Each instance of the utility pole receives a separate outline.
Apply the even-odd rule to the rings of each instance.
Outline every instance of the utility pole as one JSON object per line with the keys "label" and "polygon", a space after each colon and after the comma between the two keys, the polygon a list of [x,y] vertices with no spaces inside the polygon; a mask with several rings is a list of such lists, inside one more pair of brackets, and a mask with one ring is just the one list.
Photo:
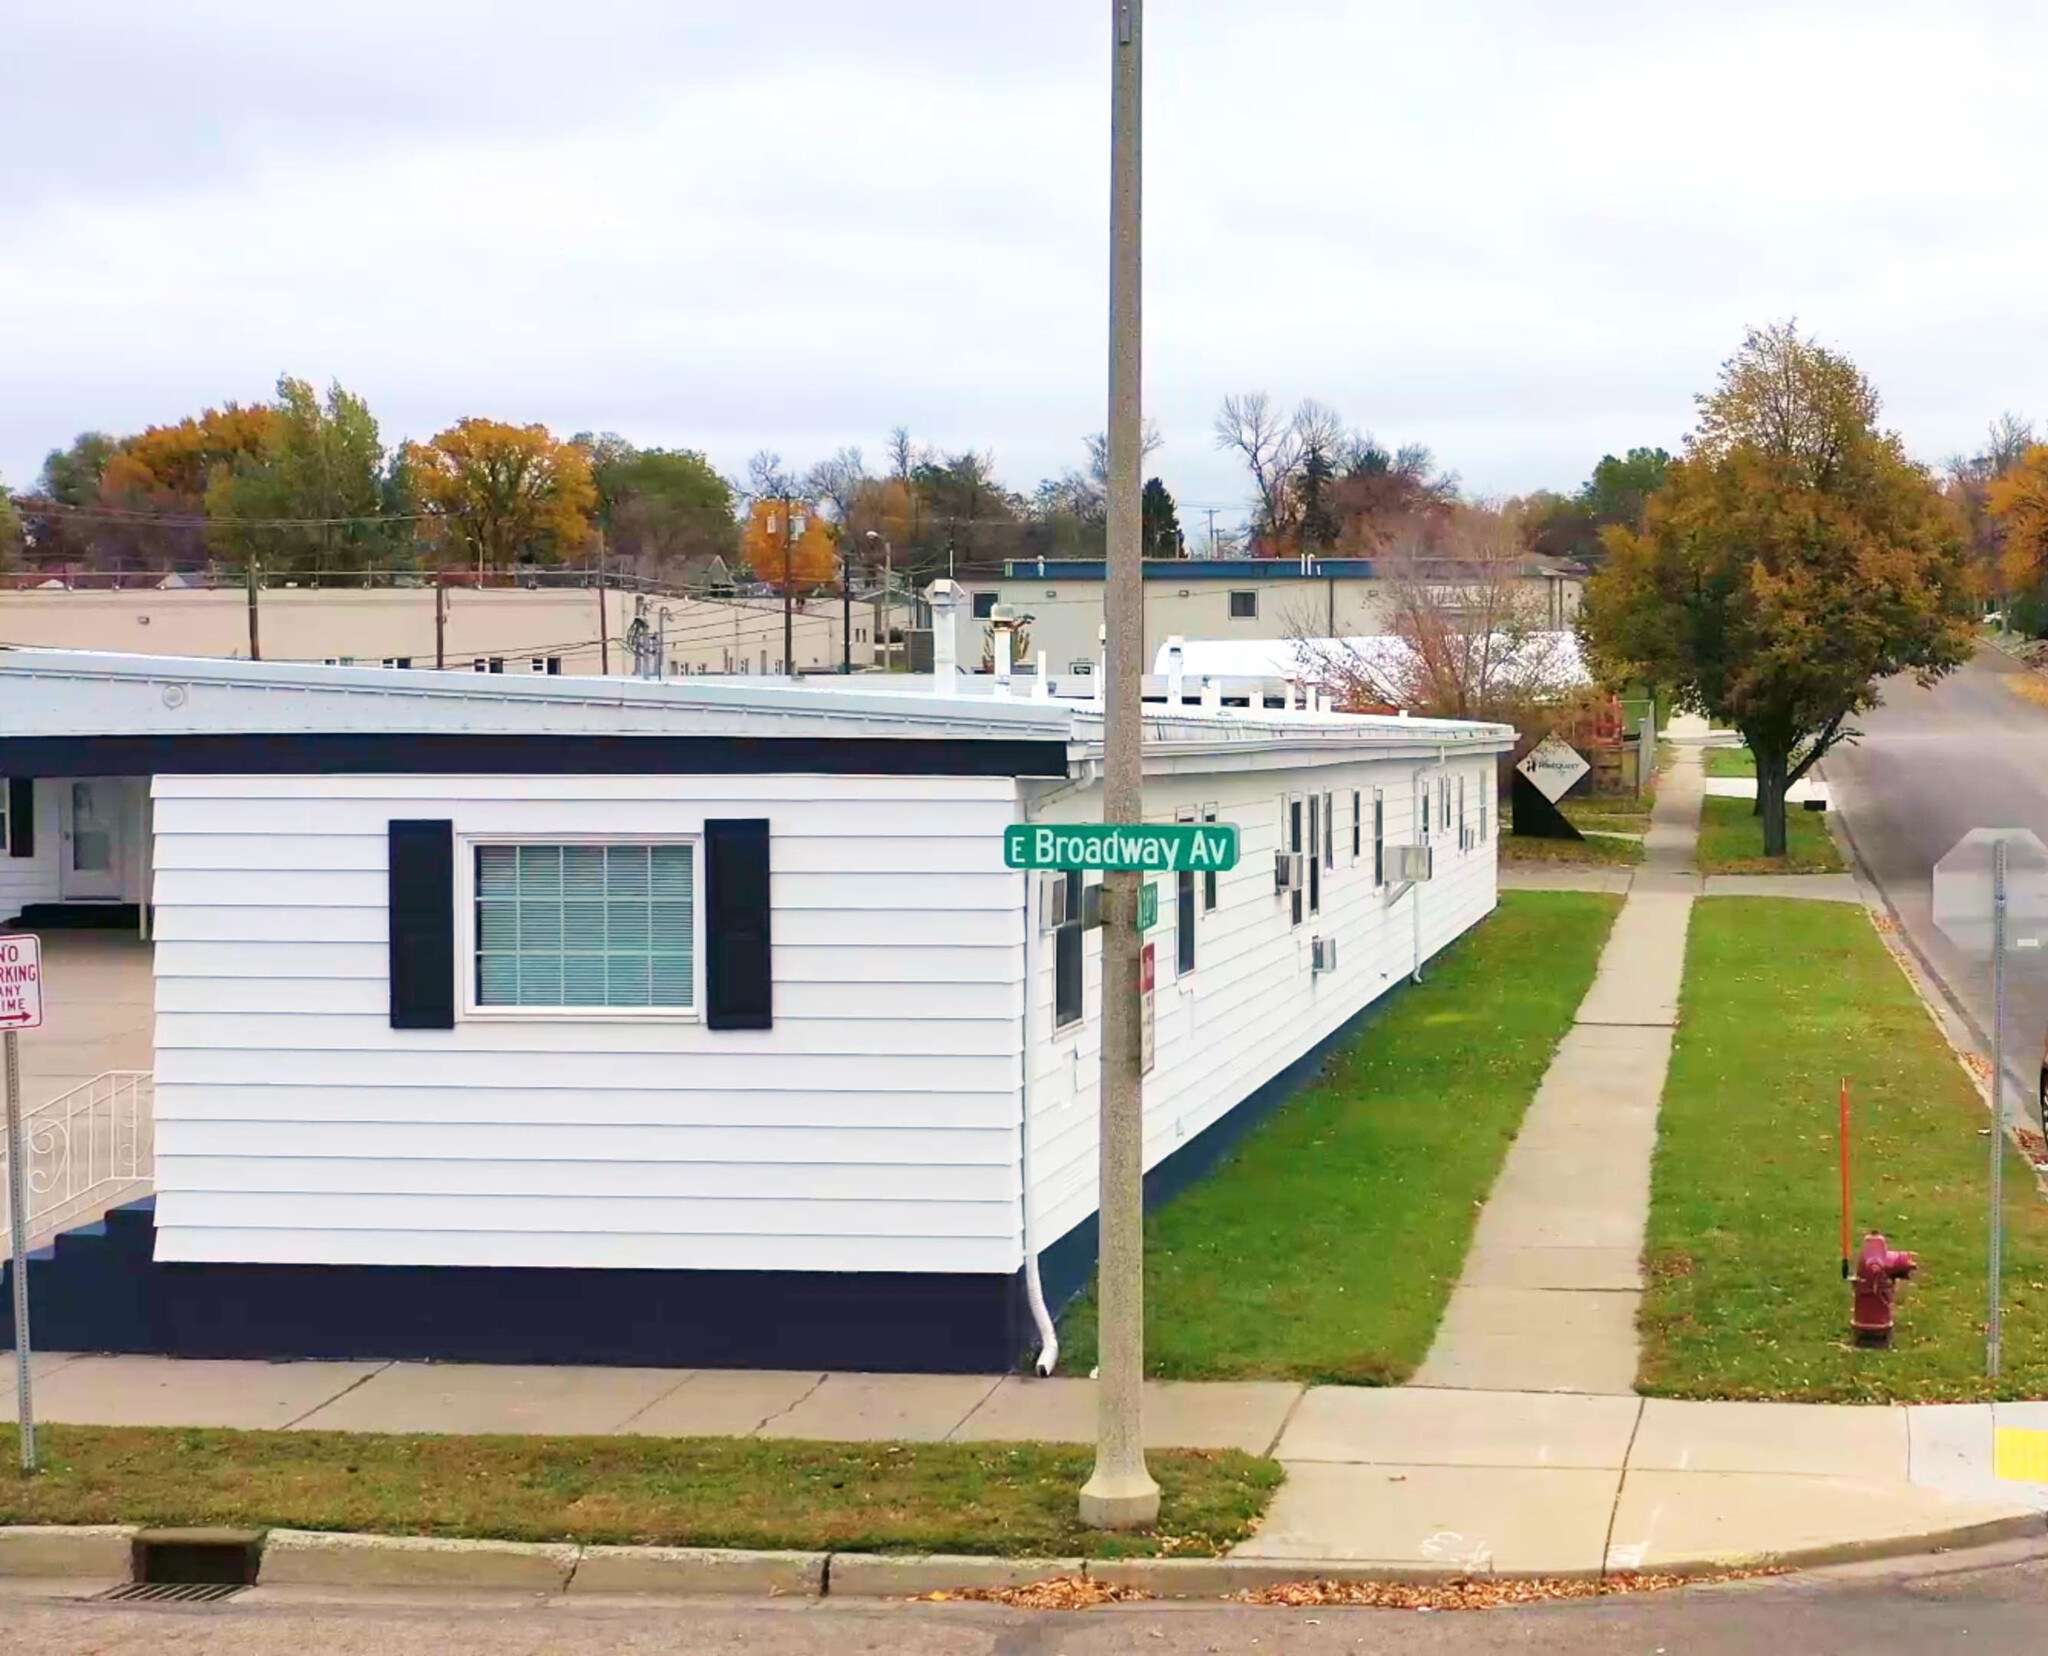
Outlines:
{"label": "utility pole", "polygon": [[1209,556],[1215,556],[1217,547],[1215,524],[1216,510],[1213,506],[1207,509],[1209,530],[1208,541]]}
{"label": "utility pole", "polygon": [[842,663],[840,671],[844,675],[851,675],[851,585],[852,551],[850,545],[842,554]]}
{"label": "utility pole", "polygon": [[445,641],[448,601],[448,591],[444,572],[437,572],[435,583],[435,612],[436,666],[437,670],[445,669]]}
{"label": "utility pole", "polygon": [[[1136,1529],[1156,1522],[1160,1495],[1144,1461],[1141,1425],[1143,1365],[1143,1158],[1139,1010],[1138,873],[1114,872],[1104,875],[1101,1040],[1097,1451],[1094,1469],[1078,1500],[1081,1520],[1094,1529]],[[1107,639],[1103,821],[1136,825],[1142,818],[1141,273],[1142,0],[1111,0],[1113,48],[1106,610]]]}
{"label": "utility pole", "polygon": [[793,601],[792,578],[793,554],[793,510],[791,498],[785,493],[783,500],[784,560],[783,605],[784,665],[786,677],[797,678],[793,646]]}
{"label": "utility pole", "polygon": [[609,676],[608,621],[605,592],[605,563],[606,551],[603,526],[597,528],[597,590],[600,633],[600,665],[601,675]]}
{"label": "utility pole", "polygon": [[248,628],[250,660],[261,660],[258,611],[259,604],[260,566],[259,561],[252,552],[248,559],[246,570]]}

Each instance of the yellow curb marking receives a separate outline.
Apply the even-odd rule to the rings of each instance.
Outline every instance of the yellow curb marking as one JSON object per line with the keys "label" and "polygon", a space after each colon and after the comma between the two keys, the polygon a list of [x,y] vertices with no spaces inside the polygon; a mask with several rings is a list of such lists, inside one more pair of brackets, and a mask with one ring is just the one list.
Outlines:
{"label": "yellow curb marking", "polygon": [[1996,1428],[1995,1433],[1995,1472],[1998,1479],[2048,1484],[2048,1430],[2012,1428]]}

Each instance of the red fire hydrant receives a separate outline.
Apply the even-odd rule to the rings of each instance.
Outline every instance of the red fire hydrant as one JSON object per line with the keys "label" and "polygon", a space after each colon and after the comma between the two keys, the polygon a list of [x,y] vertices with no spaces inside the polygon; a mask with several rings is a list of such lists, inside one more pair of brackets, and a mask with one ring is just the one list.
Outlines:
{"label": "red fire hydrant", "polygon": [[1894,1305],[1900,1281],[1910,1277],[1917,1268],[1917,1258],[1910,1252],[1892,1249],[1883,1233],[1871,1232],[1864,1237],[1856,1262],[1853,1291],[1852,1329],[1858,1346],[1889,1347],[1894,1325]]}

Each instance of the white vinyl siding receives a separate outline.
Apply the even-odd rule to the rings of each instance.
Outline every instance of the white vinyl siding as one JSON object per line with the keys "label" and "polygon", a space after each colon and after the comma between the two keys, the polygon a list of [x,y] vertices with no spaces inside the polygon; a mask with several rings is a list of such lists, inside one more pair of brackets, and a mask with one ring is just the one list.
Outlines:
{"label": "white vinyl siding", "polygon": [[[1009,779],[813,777],[162,777],[156,781],[158,1257],[167,1260],[995,1272],[1020,1264],[1018,1145],[1023,876],[1002,866],[1001,829],[1017,815]],[[708,818],[770,819],[775,1027],[723,1032],[659,1013],[462,1017],[452,1032],[389,1028],[385,847],[391,818],[451,818],[459,841],[563,845],[697,840]]]}
{"label": "white vinyl siding", "polygon": [[[1155,1066],[1144,1084],[1144,1164],[1149,1169],[1167,1158],[1406,977],[1416,965],[1414,908],[1419,901],[1424,962],[1491,912],[1497,898],[1492,850],[1459,855],[1454,845],[1438,844],[1435,879],[1390,904],[1375,882],[1375,858],[1324,873],[1320,913],[1293,925],[1293,896],[1274,892],[1273,854],[1295,843],[1294,809],[1306,839],[1307,791],[1356,787],[1373,801],[1384,844],[1407,843],[1421,800],[1436,786],[1432,765],[1420,771],[1409,761],[1358,762],[1321,767],[1146,778],[1147,820],[1173,821],[1189,803],[1216,803],[1216,818],[1240,828],[1239,866],[1217,876],[1217,906],[1198,917],[1200,971],[1156,989]],[[1084,1019],[1066,1028],[1053,1027],[1052,938],[1034,948],[1029,1019],[1032,1028],[1029,1108],[1036,1234],[1047,1246],[1093,1213],[1096,1207],[1100,1047],[1101,933],[1083,934]],[[1043,820],[1086,821],[1100,806],[1092,789],[1047,806]],[[1319,975],[1310,970],[1314,936],[1339,939],[1339,968]],[[1162,966],[1176,942],[1167,935],[1178,914],[1164,883],[1156,941]]]}

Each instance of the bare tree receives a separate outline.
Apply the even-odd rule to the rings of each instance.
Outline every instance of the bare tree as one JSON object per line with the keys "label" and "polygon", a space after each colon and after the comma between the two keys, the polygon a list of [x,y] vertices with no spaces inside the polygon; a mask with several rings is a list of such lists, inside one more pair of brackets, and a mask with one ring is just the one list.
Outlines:
{"label": "bare tree", "polygon": [[914,443],[907,426],[897,425],[891,431],[888,442],[889,475],[907,486],[918,468],[933,459],[930,446]]}
{"label": "bare tree", "polygon": [[1297,632],[1293,645],[1302,670],[1330,690],[1341,706],[1400,707],[1423,716],[1498,720],[1525,726],[1584,686],[1572,635],[1549,630],[1548,599],[1541,582],[1529,579],[1518,514],[1492,505],[1459,508],[1437,548],[1414,530],[1402,536],[1379,561],[1390,605],[1386,637],[1362,640],[1313,638]]}
{"label": "bare tree", "polygon": [[750,456],[747,466],[747,478],[744,485],[736,486],[734,492],[749,502],[802,498],[802,487],[794,472],[787,467],[779,453],[763,449]]}
{"label": "bare tree", "polygon": [[842,446],[829,459],[815,463],[806,476],[803,486],[812,499],[829,504],[835,522],[843,527],[849,523],[861,491],[869,481],[862,451],[858,446]]}
{"label": "bare tree", "polygon": [[1251,529],[1254,537],[1276,533],[1287,521],[1291,508],[1288,492],[1302,456],[1300,434],[1294,422],[1282,418],[1264,391],[1227,395],[1214,425],[1217,448],[1239,452],[1250,472],[1257,496]]}

